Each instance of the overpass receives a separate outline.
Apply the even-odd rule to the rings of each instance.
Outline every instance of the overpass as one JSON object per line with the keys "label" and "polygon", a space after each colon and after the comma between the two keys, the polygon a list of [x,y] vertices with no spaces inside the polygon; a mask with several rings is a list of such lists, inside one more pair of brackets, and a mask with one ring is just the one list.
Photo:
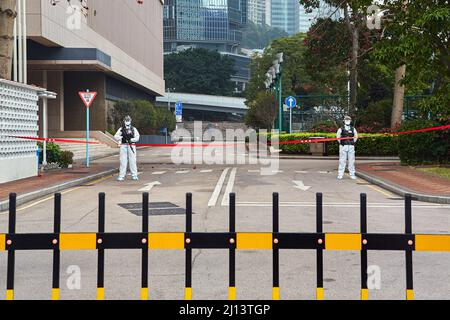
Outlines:
{"label": "overpass", "polygon": [[197,94],[183,93],[168,93],[164,96],[156,98],[156,106],[162,107],[166,107],[170,105],[171,109],[173,109],[176,102],[181,102],[183,105],[183,114],[184,116],[188,114],[195,115],[209,113],[214,114],[233,115],[238,117],[242,117],[247,112],[248,108],[245,104],[245,99],[236,97],[217,96]]}

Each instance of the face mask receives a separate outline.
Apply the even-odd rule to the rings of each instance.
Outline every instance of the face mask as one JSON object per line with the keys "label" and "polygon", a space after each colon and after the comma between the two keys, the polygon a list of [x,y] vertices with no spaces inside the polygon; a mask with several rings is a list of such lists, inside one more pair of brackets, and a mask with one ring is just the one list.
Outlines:
{"label": "face mask", "polygon": [[351,121],[350,120],[346,120],[344,121],[345,125],[350,125],[351,123]]}

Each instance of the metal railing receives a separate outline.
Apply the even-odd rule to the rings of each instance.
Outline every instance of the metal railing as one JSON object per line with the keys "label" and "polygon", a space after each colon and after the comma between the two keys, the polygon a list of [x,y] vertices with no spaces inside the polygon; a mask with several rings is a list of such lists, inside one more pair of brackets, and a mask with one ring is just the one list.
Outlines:
{"label": "metal railing", "polygon": [[192,193],[186,194],[186,221],[185,232],[149,232],[149,193],[142,193],[142,232],[134,233],[109,233],[105,231],[105,193],[100,193],[98,211],[98,233],[61,233],[61,193],[54,196],[54,233],[21,234],[16,233],[16,194],[10,194],[9,219],[8,234],[0,234],[0,251],[7,250],[7,287],[6,296],[7,300],[14,300],[15,252],[21,250],[53,250],[53,275],[51,297],[57,301],[60,297],[60,252],[68,250],[96,250],[98,254],[97,275],[97,299],[104,300],[104,272],[105,250],[112,249],[132,249],[141,250],[142,255],[141,286],[141,298],[146,301],[149,297],[148,278],[148,258],[149,250],[185,250],[185,299],[192,299],[192,249],[229,249],[229,281],[228,296],[230,300],[236,299],[236,250],[271,250],[273,255],[273,299],[280,299],[279,264],[279,251],[286,249],[307,249],[316,251],[316,298],[320,300],[324,299],[323,282],[323,250],[360,250],[361,284],[360,298],[364,300],[369,298],[367,264],[367,252],[371,250],[404,251],[405,255],[406,281],[406,300],[414,299],[413,282],[413,251],[450,251],[450,235],[426,234],[412,234],[412,199],[410,195],[405,196],[405,232],[400,234],[396,233],[367,233],[367,194],[360,194],[360,233],[324,233],[323,228],[323,197],[321,193],[316,193],[316,233],[285,233],[279,231],[279,193],[273,193],[272,213],[273,217],[272,232],[236,232],[236,195],[231,193],[229,199],[229,232],[193,232],[192,223]]}

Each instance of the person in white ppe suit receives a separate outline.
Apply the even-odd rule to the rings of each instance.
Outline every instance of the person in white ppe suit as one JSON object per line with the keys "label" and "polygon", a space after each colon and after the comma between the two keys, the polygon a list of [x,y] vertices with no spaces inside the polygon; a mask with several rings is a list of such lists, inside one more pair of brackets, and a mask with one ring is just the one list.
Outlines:
{"label": "person in white ppe suit", "polygon": [[117,181],[124,181],[126,176],[128,163],[129,165],[133,181],[134,180],[138,180],[137,165],[136,161],[137,153],[136,147],[135,143],[139,141],[140,137],[138,130],[131,125],[132,120],[130,116],[126,116],[124,119],[124,126],[120,128],[117,132],[114,137],[116,141],[120,142],[120,172]]}
{"label": "person in white ppe suit", "polygon": [[346,166],[348,161],[348,169],[350,174],[350,178],[354,180],[356,179],[355,170],[355,144],[358,138],[358,134],[355,128],[351,124],[351,116],[345,116],[344,121],[344,127],[338,129],[337,134],[337,138],[350,138],[343,140],[339,140],[340,145],[339,150],[339,160],[338,179],[341,180],[344,175]]}

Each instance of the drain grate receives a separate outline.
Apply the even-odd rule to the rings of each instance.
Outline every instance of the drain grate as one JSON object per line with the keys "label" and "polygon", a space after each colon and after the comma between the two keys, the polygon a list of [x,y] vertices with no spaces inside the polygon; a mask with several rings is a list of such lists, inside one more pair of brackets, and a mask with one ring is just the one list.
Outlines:
{"label": "drain grate", "polygon": [[[182,208],[172,203],[168,202],[154,202],[149,204],[149,215],[155,216],[162,215],[184,215],[186,211],[185,208]],[[121,207],[127,210],[131,213],[137,216],[142,216],[142,203],[125,203],[121,204],[117,204]]]}

